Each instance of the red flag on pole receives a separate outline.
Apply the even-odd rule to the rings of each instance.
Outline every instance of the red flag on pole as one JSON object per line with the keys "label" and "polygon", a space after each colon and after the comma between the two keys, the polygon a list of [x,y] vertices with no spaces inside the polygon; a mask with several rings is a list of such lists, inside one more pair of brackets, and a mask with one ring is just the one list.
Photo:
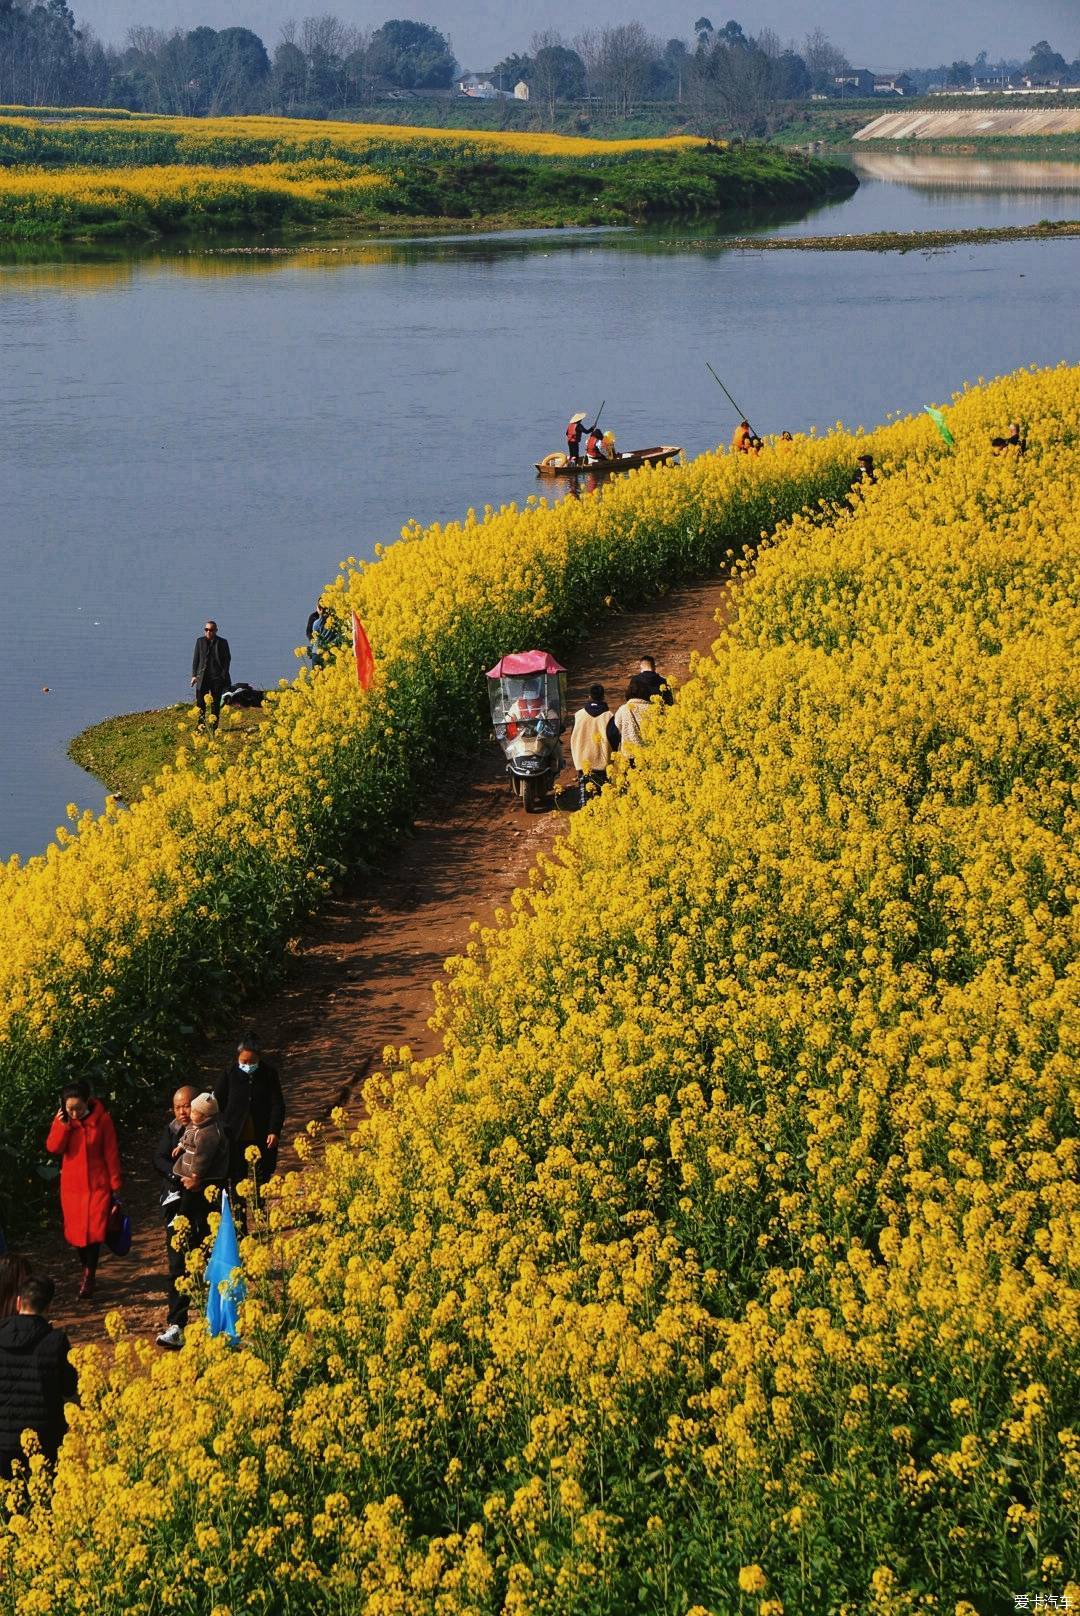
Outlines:
{"label": "red flag on pole", "polygon": [[372,683],[375,667],[372,649],[364,628],[358,616],[354,610],[353,615],[353,646],[357,678],[360,689],[367,690]]}

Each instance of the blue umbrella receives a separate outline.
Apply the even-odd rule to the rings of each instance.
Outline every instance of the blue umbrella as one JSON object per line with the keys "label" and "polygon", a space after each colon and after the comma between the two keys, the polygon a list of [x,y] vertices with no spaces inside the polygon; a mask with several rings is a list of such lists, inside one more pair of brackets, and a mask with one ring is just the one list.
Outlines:
{"label": "blue umbrella", "polygon": [[208,1286],[207,1317],[211,1338],[224,1333],[234,1342],[239,1339],[238,1322],[238,1308],[246,1293],[242,1273],[235,1227],[228,1196],[226,1192],[222,1197],[220,1222],[206,1273]]}

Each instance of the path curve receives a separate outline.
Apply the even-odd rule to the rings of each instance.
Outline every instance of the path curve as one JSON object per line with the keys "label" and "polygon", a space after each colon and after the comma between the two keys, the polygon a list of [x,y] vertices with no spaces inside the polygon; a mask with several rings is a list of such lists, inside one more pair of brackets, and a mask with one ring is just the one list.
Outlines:
{"label": "path curve", "polygon": [[[427,1024],[433,1008],[431,989],[447,956],[464,952],[473,920],[488,925],[554,838],[564,832],[570,817],[554,811],[526,816],[510,797],[501,755],[494,743],[465,759],[456,777],[445,781],[404,842],[385,859],[380,873],[329,899],[305,927],[284,979],[274,990],[250,1001],[236,1018],[237,1029],[254,1026],[283,1076],[289,1113],[284,1136],[290,1141],[309,1119],[326,1117],[380,1062],[385,1045],[408,1043],[418,1057],[434,1053],[438,1041]],[[120,1261],[103,1252],[97,1294],[91,1303],[78,1302],[75,1254],[61,1242],[56,1211],[53,1229],[27,1251],[33,1264],[58,1280],[53,1320],[67,1328],[74,1345],[105,1339],[105,1312],[120,1307],[130,1334],[156,1334],[165,1324],[164,1236],[157,1203],[158,1185],[150,1162],[163,1114],[124,1129],[120,1138],[126,1185],[124,1197],[135,1231],[131,1255]],[[590,682],[603,682],[614,709],[641,654],[655,655],[660,671],[679,682],[686,678],[692,651],[710,648],[725,601],[726,579],[722,576],[683,585],[643,607],[613,613],[592,630],[569,662],[568,693],[571,713],[586,700]],[[210,1086],[231,1054],[231,1040],[206,1045],[191,1081]],[[298,1165],[291,1146],[281,1152],[283,1169]]]}

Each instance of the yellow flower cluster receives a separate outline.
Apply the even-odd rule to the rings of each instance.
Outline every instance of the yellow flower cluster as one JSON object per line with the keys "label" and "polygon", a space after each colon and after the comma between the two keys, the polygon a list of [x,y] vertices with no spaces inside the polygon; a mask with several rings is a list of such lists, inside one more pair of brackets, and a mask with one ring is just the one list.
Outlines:
{"label": "yellow flower cluster", "polygon": [[[0,1553],[0,1598],[11,1612],[327,1611],[434,1616],[590,1616],[639,1608],[672,1616],[987,1613],[1021,1593],[1080,1599],[1069,1570],[1080,1496],[1080,1434],[1074,1426],[1080,1316],[1076,1096],[1080,1025],[1077,727],[1080,702],[1080,370],[1020,375],[956,401],[952,455],[907,421],[867,441],[889,473],[849,504],[793,517],[739,588],[737,621],[650,730],[641,760],[585,811],[505,920],[452,965],[439,1007],[444,1052],[420,1064],[404,1048],[365,1089],[366,1118],[352,1130],[340,1111],[322,1159],[279,1183],[266,1230],[244,1241],[250,1291],[236,1353],[195,1331],[178,1360],[121,1342],[115,1368],[83,1354],[84,1396],[62,1454],[51,1509],[42,1479],[12,1493]],[[501,612],[514,639],[523,622],[520,586],[545,606],[610,569],[647,588],[653,546],[691,564],[699,531],[811,492],[856,446],[840,436],[747,462],[730,457],[636,478],[590,502],[415,535],[336,587],[394,652],[378,701],[418,657],[442,700],[475,683],[481,624]],[[341,667],[299,685],[277,713],[299,725],[325,692],[347,700]],[[988,433],[1022,413],[1033,445],[1027,459],[990,455]],[[421,654],[468,639],[460,667]],[[432,616],[417,624],[409,582]]]}

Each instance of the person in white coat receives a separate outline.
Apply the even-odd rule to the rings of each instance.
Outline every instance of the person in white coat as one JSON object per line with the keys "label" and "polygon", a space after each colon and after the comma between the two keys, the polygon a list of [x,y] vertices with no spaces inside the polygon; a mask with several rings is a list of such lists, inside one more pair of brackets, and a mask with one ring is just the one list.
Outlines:
{"label": "person in white coat", "polygon": [[598,789],[606,783],[611,748],[607,733],[610,710],[605,699],[604,687],[598,683],[590,686],[589,701],[575,713],[571,742],[571,756],[581,784],[591,783]]}

